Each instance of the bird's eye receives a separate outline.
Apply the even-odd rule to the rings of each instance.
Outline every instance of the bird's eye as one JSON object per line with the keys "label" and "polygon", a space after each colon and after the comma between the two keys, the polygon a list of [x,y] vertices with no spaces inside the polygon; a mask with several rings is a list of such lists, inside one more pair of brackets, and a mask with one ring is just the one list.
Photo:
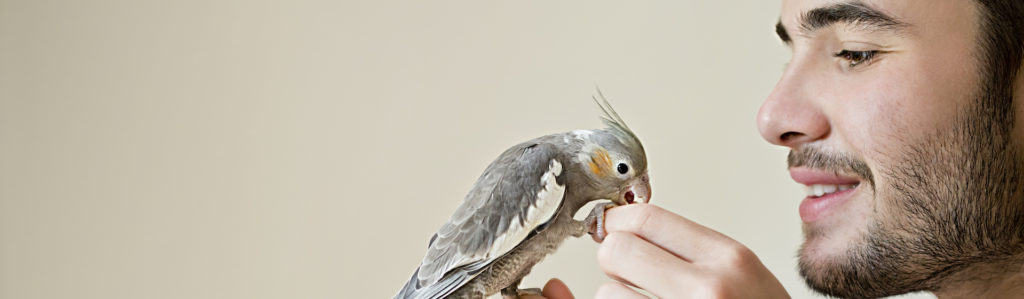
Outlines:
{"label": "bird's eye", "polygon": [[621,174],[626,174],[629,170],[629,166],[624,163],[619,163],[617,166],[617,171]]}

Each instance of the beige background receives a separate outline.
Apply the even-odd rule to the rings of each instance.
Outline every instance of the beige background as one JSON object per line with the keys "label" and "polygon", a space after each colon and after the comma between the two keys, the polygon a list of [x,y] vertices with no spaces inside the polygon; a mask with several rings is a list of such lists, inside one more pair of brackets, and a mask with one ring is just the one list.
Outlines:
{"label": "beige background", "polygon": [[[430,235],[444,222],[484,167],[507,146],[547,133],[600,126],[591,96],[598,85],[647,145],[656,203],[725,233],[751,247],[797,298],[813,298],[796,273],[794,254],[801,239],[797,211],[802,189],[788,178],[784,165],[785,150],[766,144],[756,132],[754,114],[780,74],[788,54],[772,33],[780,4],[772,1],[85,1],[0,1],[0,298],[383,298],[393,296],[419,263]],[[596,287],[606,279],[595,264],[596,245],[588,240],[570,240],[526,279],[526,286],[538,286],[551,276],[563,277],[580,298],[591,298]]]}

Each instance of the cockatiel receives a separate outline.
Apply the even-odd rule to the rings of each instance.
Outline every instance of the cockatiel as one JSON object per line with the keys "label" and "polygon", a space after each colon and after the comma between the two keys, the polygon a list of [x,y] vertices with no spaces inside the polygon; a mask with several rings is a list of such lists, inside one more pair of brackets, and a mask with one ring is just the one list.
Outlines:
{"label": "cockatiel", "polygon": [[[601,95],[601,101],[594,99],[604,112],[603,121],[608,128],[597,130],[581,130],[544,136],[511,147],[489,165],[452,216],[430,240],[427,252],[421,264],[395,298],[484,298],[500,291],[504,298],[518,298],[522,293],[541,293],[539,289],[519,290],[518,284],[543,257],[553,252],[570,236],[579,237],[589,232],[598,243],[604,238],[603,217],[606,209],[614,206],[649,201],[651,194],[646,157],[642,143]],[[572,218],[586,203],[601,199],[611,200],[612,204],[597,205],[583,222]]]}

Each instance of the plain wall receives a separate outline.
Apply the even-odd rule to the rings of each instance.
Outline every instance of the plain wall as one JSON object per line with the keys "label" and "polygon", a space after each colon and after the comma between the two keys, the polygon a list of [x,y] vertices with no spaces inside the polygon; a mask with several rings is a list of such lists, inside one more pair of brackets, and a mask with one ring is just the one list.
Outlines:
{"label": "plain wall", "polygon": [[[797,206],[803,189],[787,177],[784,149],[767,144],[756,132],[755,113],[783,70],[789,53],[773,34],[780,4],[775,1],[132,1],[5,1],[0,1],[0,298],[386,298],[396,293],[422,259],[429,237],[450,215],[485,166],[508,146],[544,134],[601,126],[592,97],[598,85],[647,146],[654,193],[653,202],[748,244],[796,298],[815,298],[797,275],[795,254],[801,240]],[[523,286],[539,286],[550,277],[562,277],[580,298],[589,298],[606,278],[596,265],[596,245],[588,239],[572,239],[533,270]]]}

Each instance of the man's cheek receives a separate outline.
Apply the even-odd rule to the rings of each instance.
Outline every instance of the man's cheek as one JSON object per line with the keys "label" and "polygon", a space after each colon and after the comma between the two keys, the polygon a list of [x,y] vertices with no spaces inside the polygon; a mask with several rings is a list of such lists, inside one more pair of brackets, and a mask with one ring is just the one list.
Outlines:
{"label": "man's cheek", "polygon": [[860,148],[860,152],[880,154],[891,157],[895,153],[906,151],[908,145],[924,142],[939,132],[950,129],[955,112],[953,105],[937,105],[936,102],[948,102],[927,89],[915,87],[912,83],[899,80],[891,76],[878,76],[865,83],[858,95],[843,102],[847,104],[842,109],[847,115],[842,125],[850,132],[849,142]]}
{"label": "man's cheek", "polygon": [[833,119],[833,126],[849,146],[853,147],[854,151],[861,154],[865,160],[877,154],[888,153],[899,148],[904,139],[908,129],[912,126],[909,120],[901,120],[899,116],[905,113],[903,105],[888,98],[892,94],[878,94],[872,91],[865,94],[860,97],[846,101],[849,104],[840,109],[844,115]]}

